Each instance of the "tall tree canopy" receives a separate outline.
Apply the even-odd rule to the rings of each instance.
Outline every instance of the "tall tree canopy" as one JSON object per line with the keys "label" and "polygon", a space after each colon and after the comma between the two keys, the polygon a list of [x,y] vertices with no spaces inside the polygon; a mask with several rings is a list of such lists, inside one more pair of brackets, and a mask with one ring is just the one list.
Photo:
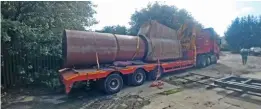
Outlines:
{"label": "tall tree canopy", "polygon": [[[71,29],[84,30],[84,26],[90,26],[97,23],[93,16],[96,12],[93,9],[94,5],[89,1],[80,2],[78,1],[70,2],[54,1],[56,2],[48,1],[39,1],[35,2],[29,1],[21,1],[17,2],[7,1],[2,1],[1,4],[1,36],[2,45],[1,43],[2,72],[5,71],[5,73],[15,73],[19,72],[22,76],[23,74],[25,79],[31,82],[36,82],[45,83],[49,81],[51,76],[57,74],[57,69],[56,68],[60,67],[60,63],[54,64],[48,62],[52,64],[51,66],[47,66],[47,59],[52,58],[60,61],[62,52],[61,45],[62,33],[64,29]],[[11,68],[16,69],[13,71],[7,70],[11,67],[8,65],[12,65]],[[56,71],[44,70],[47,69],[52,69],[46,67],[51,67]],[[39,65],[35,63],[42,63]],[[15,61],[11,60],[15,58]]]}
{"label": "tall tree canopy", "polygon": [[106,26],[102,28],[104,29],[100,30],[95,31],[97,32],[107,33],[111,33],[125,35],[127,34],[127,28],[124,26],[117,25],[115,26]]}
{"label": "tall tree canopy", "polygon": [[135,12],[131,17],[131,21],[129,23],[131,26],[130,31],[129,31],[131,35],[137,35],[138,32],[141,25],[145,22],[149,20],[156,20],[162,24],[166,25],[167,26],[176,30],[179,29],[180,26],[185,23],[186,20],[190,20],[194,21],[201,27],[203,26],[201,25],[195,21],[193,17],[184,9],[179,9],[175,6],[170,6],[165,4],[161,4],[158,2],[156,2],[152,4],[148,4],[147,7]]}
{"label": "tall tree canopy", "polygon": [[238,51],[242,48],[249,48],[255,46],[261,47],[261,16],[257,17],[256,16],[248,15],[248,16],[237,18],[234,20],[233,20],[231,25],[230,25],[225,33],[225,38],[230,47],[230,49],[234,51]]}

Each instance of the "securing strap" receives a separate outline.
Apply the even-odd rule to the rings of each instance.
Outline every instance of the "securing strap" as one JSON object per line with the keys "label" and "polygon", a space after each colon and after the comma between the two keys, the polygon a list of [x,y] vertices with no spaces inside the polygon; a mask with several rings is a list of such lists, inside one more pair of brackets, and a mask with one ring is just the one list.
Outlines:
{"label": "securing strap", "polygon": [[96,54],[96,60],[97,66],[97,70],[100,70],[99,57],[97,51]]}
{"label": "securing strap", "polygon": [[132,61],[134,59],[139,52],[140,50],[140,37],[138,37],[137,42],[136,50],[132,58]]}
{"label": "securing strap", "polygon": [[[97,70],[101,70],[100,69],[99,56],[98,57],[97,49],[95,49],[95,54],[97,66]],[[97,43],[95,34],[93,34],[94,38],[95,42],[94,40],[95,48],[97,44],[96,45],[96,41]]]}
{"label": "securing strap", "polygon": [[116,61],[116,59],[119,53],[120,49],[119,42],[117,37],[114,33],[113,36],[115,37],[116,41],[116,50],[117,48],[116,54],[114,58],[114,61]]}

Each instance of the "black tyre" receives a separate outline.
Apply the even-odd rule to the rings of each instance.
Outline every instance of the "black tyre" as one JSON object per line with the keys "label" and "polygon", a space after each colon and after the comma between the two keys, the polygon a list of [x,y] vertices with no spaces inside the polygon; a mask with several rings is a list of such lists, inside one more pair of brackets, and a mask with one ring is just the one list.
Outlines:
{"label": "black tyre", "polygon": [[196,66],[196,67],[201,68],[208,66],[207,65],[207,58],[203,55],[201,55],[197,57]]}
{"label": "black tyre", "polygon": [[146,74],[144,70],[142,69],[137,69],[132,75],[131,73],[129,80],[130,78],[130,84],[136,86],[142,85],[146,79]]}
{"label": "black tyre", "polygon": [[217,62],[217,58],[214,54],[212,62],[214,64],[218,63]]}
{"label": "black tyre", "polygon": [[196,66],[197,68],[201,68],[201,57],[199,56],[197,56],[196,62]]}
{"label": "black tyre", "polygon": [[202,68],[206,67],[207,63],[205,56],[201,56],[200,59],[200,67]]}
{"label": "black tyre", "polygon": [[163,68],[159,66],[156,66],[158,67],[154,67],[156,68],[152,71],[148,73],[148,80],[152,80],[150,81],[156,80],[159,67],[160,67],[160,74],[159,78],[160,78],[163,72]]}
{"label": "black tyre", "polygon": [[123,81],[122,77],[118,74],[112,74],[110,75],[102,81],[103,85],[103,87],[102,87],[104,92],[108,94],[113,94],[118,92],[122,89],[123,85]]}
{"label": "black tyre", "polygon": [[206,57],[206,64],[207,66],[211,64],[211,58],[207,56]]}

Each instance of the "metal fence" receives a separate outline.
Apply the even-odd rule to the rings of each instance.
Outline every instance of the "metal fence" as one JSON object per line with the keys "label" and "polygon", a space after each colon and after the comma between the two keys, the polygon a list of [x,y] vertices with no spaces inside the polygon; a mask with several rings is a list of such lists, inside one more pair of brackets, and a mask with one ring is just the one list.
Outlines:
{"label": "metal fence", "polygon": [[57,78],[58,72],[57,72],[60,67],[61,63],[61,59],[54,56],[40,56],[38,57],[22,56],[18,54],[13,56],[7,55],[2,55],[1,60],[1,88],[4,89],[19,87],[26,85],[40,85],[44,84],[45,85],[52,84],[53,80],[59,78]]}
{"label": "metal fence", "polygon": [[1,63],[1,82],[2,88],[7,88],[8,86],[8,88],[15,85],[19,80],[20,79],[18,75],[15,70],[15,65],[12,65],[16,59],[7,57],[5,57],[9,59],[5,59],[5,61],[2,60],[4,60],[4,58],[1,58],[2,61],[4,62]]}

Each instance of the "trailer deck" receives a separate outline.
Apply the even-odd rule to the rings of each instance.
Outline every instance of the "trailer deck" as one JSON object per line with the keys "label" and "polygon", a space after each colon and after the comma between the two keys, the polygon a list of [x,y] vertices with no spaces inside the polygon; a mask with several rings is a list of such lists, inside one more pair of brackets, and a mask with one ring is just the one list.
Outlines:
{"label": "trailer deck", "polygon": [[[158,63],[154,63],[152,64],[134,65],[129,65],[125,67],[110,66],[110,67],[98,69],[63,69],[59,71],[61,76],[61,79],[65,86],[66,93],[68,94],[71,90],[72,87],[75,82],[86,81],[92,80],[95,81],[105,78],[109,75],[113,73],[118,73],[122,75],[127,75],[132,74],[138,69],[143,69],[147,75],[148,74],[150,73],[155,69],[156,69],[159,64]],[[163,73],[177,71],[175,70],[180,70],[190,68],[194,66],[194,60],[180,60],[178,61],[167,62],[163,62],[159,65],[162,67],[162,71]]]}

